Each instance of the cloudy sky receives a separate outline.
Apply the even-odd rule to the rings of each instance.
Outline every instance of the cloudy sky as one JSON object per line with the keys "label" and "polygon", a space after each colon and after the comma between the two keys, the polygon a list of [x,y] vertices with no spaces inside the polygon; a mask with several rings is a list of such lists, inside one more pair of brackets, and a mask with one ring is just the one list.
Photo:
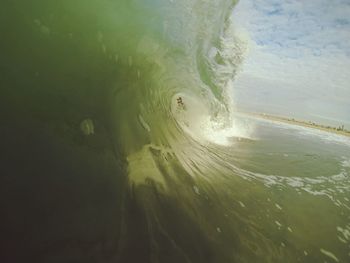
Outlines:
{"label": "cloudy sky", "polygon": [[334,125],[343,124],[350,129],[350,0],[241,0],[237,6],[233,15],[237,30],[247,36],[249,50],[245,61],[235,83],[234,94],[237,105],[246,110],[264,112],[327,123]]}

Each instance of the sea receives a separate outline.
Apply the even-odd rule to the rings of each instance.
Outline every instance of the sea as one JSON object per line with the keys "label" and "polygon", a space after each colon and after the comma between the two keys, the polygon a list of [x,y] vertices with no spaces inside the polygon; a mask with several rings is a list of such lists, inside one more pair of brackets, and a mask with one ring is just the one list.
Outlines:
{"label": "sea", "polygon": [[262,119],[237,112],[234,102],[235,78],[245,58],[247,43],[237,30],[233,17],[236,1],[228,0],[21,0],[1,0],[0,6],[0,262],[39,262],[157,263],[296,262],[350,262],[350,138],[313,129]]}

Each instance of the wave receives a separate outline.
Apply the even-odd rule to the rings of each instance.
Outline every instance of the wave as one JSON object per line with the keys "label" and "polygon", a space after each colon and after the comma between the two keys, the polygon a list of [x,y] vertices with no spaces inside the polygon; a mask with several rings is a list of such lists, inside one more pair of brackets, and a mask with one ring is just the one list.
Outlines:
{"label": "wave", "polygon": [[[185,144],[194,145],[193,150],[200,144],[198,151],[206,151],[206,144],[230,145],[234,138],[248,137],[247,129],[242,129],[233,115],[232,95],[232,85],[234,77],[242,62],[246,49],[246,43],[236,36],[233,22],[231,17],[235,1],[194,1],[165,2],[149,11],[154,14],[152,24],[159,25],[153,30],[149,31],[149,25],[142,26],[143,33],[136,37],[133,51],[129,46],[128,53],[118,55],[117,66],[121,66],[122,72],[110,103],[113,113],[111,121],[114,125],[115,138],[123,148],[126,155],[131,156],[144,151],[144,145],[151,145],[165,149],[172,149],[177,159],[191,159],[181,154],[178,146]],[[143,21],[148,19],[137,12],[137,19]],[[99,38],[103,42],[103,33]]]}
{"label": "wave", "polygon": [[[308,195],[313,197],[324,196],[328,197],[332,204],[347,209],[348,201],[339,201],[342,193],[350,191],[346,185],[349,176],[344,170],[338,175],[326,177],[310,177],[267,175],[242,168],[242,158],[234,149],[254,142],[252,137],[254,126],[249,123],[245,123],[235,116],[232,95],[234,80],[247,51],[247,43],[237,36],[232,18],[234,1],[192,1],[164,2],[159,9],[168,16],[159,15],[154,23],[160,25],[157,31],[140,35],[132,55],[127,55],[124,63],[128,69],[124,77],[126,86],[121,88],[117,87],[111,102],[113,120],[117,120],[114,132],[127,157],[129,188],[133,197],[143,209],[146,218],[149,242],[156,247],[163,247],[162,240],[168,242],[178,249],[183,261],[190,262],[194,261],[205,262],[202,253],[188,252],[190,246],[186,246],[178,235],[173,232],[174,221],[168,218],[167,214],[177,214],[178,223],[192,225],[192,230],[185,228],[177,231],[188,238],[195,236],[198,227],[203,248],[207,243],[217,258],[216,262],[234,261],[251,254],[259,258],[265,258],[270,254],[278,258],[285,258],[290,254],[296,253],[293,249],[282,252],[275,252],[278,247],[256,226],[257,222],[235,211],[230,219],[223,219],[216,214],[231,214],[231,202],[238,201],[240,209],[252,206],[259,210],[259,206],[250,204],[248,194],[242,189],[255,187],[255,196],[265,196],[263,192],[271,188],[273,192],[285,190],[295,196]],[[220,246],[225,246],[224,241],[220,235],[224,230],[239,236],[240,255],[238,256],[226,249],[218,256],[217,252]],[[284,228],[291,232],[292,227],[285,224],[279,217],[275,215],[277,230]],[[245,226],[250,234],[244,234],[236,228],[240,224]],[[154,247],[154,256],[160,260],[164,255]],[[213,215],[209,215],[210,203],[215,203]],[[235,238],[229,237],[229,244],[236,243]],[[282,210],[282,204],[276,202],[277,210]]]}
{"label": "wave", "polygon": [[[235,77],[247,53],[247,43],[237,32],[231,16],[236,0],[133,0],[100,0],[54,1],[34,0],[21,3],[5,1],[9,8],[3,8],[5,20],[12,21],[13,31],[7,30],[1,44],[5,52],[1,92],[6,101],[0,104],[14,120],[14,128],[5,129],[6,135],[15,141],[33,137],[42,144],[42,158],[27,149],[38,148],[35,143],[23,148],[24,155],[15,150],[7,157],[17,160],[9,164],[11,172],[19,167],[18,160],[24,160],[22,174],[27,175],[28,171],[41,174],[36,185],[23,176],[13,184],[22,191],[24,182],[31,186],[28,196],[40,185],[44,185],[42,192],[55,207],[69,207],[72,214],[79,213],[76,219],[77,232],[67,233],[71,228],[61,226],[56,229],[70,229],[57,234],[47,248],[40,237],[36,243],[46,259],[65,257],[71,259],[77,253],[82,262],[91,261],[92,256],[99,255],[106,262],[279,262],[286,261],[293,262],[309,253],[307,260],[318,262],[323,259],[314,248],[324,247],[342,261],[348,251],[332,249],[338,238],[326,232],[329,247],[325,247],[318,235],[301,238],[305,232],[305,225],[317,233],[320,228],[334,231],[336,222],[343,241],[348,242],[347,227],[338,217],[321,224],[318,212],[337,216],[338,207],[348,212],[349,200],[342,197],[349,193],[346,151],[339,172],[326,162],[325,169],[307,170],[306,165],[298,168],[297,162],[306,157],[293,155],[286,166],[275,168],[281,172],[287,166],[291,171],[283,176],[264,168],[288,161],[287,157],[276,154],[269,159],[266,153],[275,150],[274,140],[259,141],[252,137],[256,124],[236,116],[232,97]],[[55,211],[48,211],[45,216],[55,219],[49,223],[68,222],[64,208],[58,220]],[[305,200],[319,208],[313,215],[303,209]],[[44,161],[49,154],[48,168],[38,171]],[[49,232],[45,221],[39,235]],[[42,123],[31,130],[26,123]],[[4,201],[13,198],[12,191],[6,190],[7,196]],[[37,209],[48,204],[45,198],[43,205],[33,205]],[[326,158],[316,159],[321,166]],[[95,239],[90,246],[90,234]],[[23,123],[18,130],[16,121]],[[55,197],[57,189],[64,189]],[[9,143],[6,148],[16,149]],[[60,203],[54,203],[59,199],[65,199]]]}

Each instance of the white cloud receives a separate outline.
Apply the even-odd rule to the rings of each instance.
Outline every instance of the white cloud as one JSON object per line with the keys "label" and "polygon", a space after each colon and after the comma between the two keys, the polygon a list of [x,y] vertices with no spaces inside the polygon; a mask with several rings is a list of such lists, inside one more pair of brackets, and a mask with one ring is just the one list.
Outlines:
{"label": "white cloud", "polygon": [[317,55],[324,54],[323,52],[333,52],[346,53],[350,56],[350,1],[333,0],[335,1],[324,0],[302,1],[292,0],[294,1],[256,0],[248,0],[240,2],[234,15],[239,23],[252,33],[253,39],[258,45],[264,48],[268,51],[287,56],[294,56],[295,51],[302,49],[308,49],[310,53]]}
{"label": "white cloud", "polygon": [[[305,115],[314,115],[323,114],[326,118],[327,112],[332,112],[333,119],[338,107],[340,116],[350,122],[350,0],[314,0],[310,1],[294,0],[242,0],[233,15],[236,25],[241,27],[248,31],[252,42],[252,48],[243,66],[243,70],[236,83],[236,88],[240,89],[242,95],[247,88],[247,94],[255,94],[251,91],[269,92],[275,101],[288,101],[288,111],[294,105],[289,102],[295,101],[295,110],[300,110],[299,94],[303,95]],[[265,105],[261,102],[261,106],[272,108],[277,105]],[[320,112],[320,106],[324,101],[325,108]],[[349,111],[348,117],[343,113]],[[313,108],[309,105],[318,105]],[[280,94],[280,99],[275,95]]]}

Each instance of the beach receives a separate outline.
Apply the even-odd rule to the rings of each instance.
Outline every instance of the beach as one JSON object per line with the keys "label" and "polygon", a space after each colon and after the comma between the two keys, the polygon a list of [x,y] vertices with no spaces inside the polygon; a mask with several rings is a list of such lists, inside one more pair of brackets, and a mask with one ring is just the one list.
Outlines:
{"label": "beach", "polygon": [[263,119],[291,124],[292,125],[296,125],[308,128],[315,129],[335,134],[350,137],[350,131],[343,129],[338,128],[327,125],[318,124],[314,122],[309,121],[299,120],[292,118],[281,116],[272,115],[264,113],[256,113],[244,112],[243,114]]}

